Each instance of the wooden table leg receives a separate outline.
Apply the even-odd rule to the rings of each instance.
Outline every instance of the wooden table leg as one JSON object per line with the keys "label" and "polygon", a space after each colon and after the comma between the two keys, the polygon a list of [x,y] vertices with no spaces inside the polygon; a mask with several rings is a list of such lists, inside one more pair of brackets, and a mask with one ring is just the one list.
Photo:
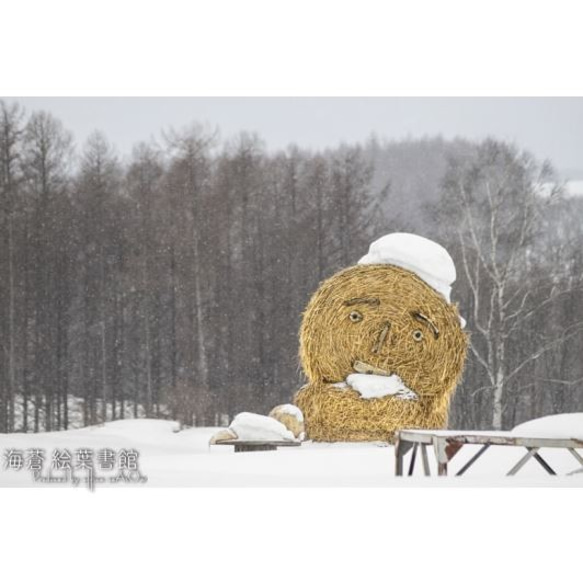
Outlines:
{"label": "wooden table leg", "polygon": [[422,443],[421,446],[422,459],[423,463],[424,473],[425,476],[430,476],[429,460],[428,459],[427,448],[426,444]]}
{"label": "wooden table leg", "polygon": [[490,446],[490,444],[485,444],[456,474],[456,476],[460,476],[464,474],[471,466]]}
{"label": "wooden table leg", "polygon": [[569,448],[569,450],[572,454],[579,462],[583,467],[583,458],[575,449],[571,448]]}
{"label": "wooden table leg", "polygon": [[537,460],[542,467],[551,475],[556,475],[556,473],[544,459],[537,453],[535,453],[533,457]]}
{"label": "wooden table leg", "polygon": [[396,476],[403,476],[403,461],[404,456],[407,452],[411,448],[413,444],[409,442],[403,440],[399,438],[396,443],[395,448],[395,472]]}
{"label": "wooden table leg", "polygon": [[414,469],[416,459],[416,455],[419,443],[415,443],[413,447],[413,451],[412,451],[408,475],[412,477]]}
{"label": "wooden table leg", "polygon": [[448,458],[446,452],[446,442],[443,438],[435,437],[433,439],[434,449],[437,461],[438,476],[447,476],[447,472]]}
{"label": "wooden table leg", "polygon": [[234,444],[235,452],[240,452],[263,451],[272,451],[277,449],[275,445],[265,444],[255,444],[251,445],[247,444]]}
{"label": "wooden table leg", "polygon": [[508,476],[512,476],[516,474],[528,461],[530,459],[537,454],[539,448],[527,448],[528,453],[523,456],[517,463],[506,475]]}

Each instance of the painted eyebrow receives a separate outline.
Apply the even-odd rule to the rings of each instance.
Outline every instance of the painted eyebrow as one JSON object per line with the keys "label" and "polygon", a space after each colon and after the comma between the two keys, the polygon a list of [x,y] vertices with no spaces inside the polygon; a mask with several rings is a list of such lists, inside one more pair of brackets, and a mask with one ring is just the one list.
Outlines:
{"label": "painted eyebrow", "polygon": [[373,297],[359,297],[343,301],[345,306],[351,306],[361,304],[377,305],[376,306],[380,305],[380,299]]}
{"label": "painted eyebrow", "polygon": [[426,316],[420,312],[412,312],[411,315],[414,319],[424,324],[429,327],[432,331],[436,339],[439,337],[439,331],[436,325]]}

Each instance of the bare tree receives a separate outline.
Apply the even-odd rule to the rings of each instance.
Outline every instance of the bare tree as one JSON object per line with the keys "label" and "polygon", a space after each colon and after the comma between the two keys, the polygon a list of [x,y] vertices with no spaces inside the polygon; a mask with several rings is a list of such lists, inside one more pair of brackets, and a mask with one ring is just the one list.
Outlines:
{"label": "bare tree", "polygon": [[6,291],[1,294],[8,297],[5,305],[7,309],[6,317],[1,318],[2,329],[0,344],[6,357],[6,378],[0,378],[0,393],[6,396],[0,400],[2,407],[0,414],[0,427],[9,431],[14,431],[14,404],[16,388],[15,356],[16,334],[15,326],[16,298],[15,263],[15,219],[19,184],[22,180],[19,164],[23,126],[23,113],[17,103],[9,106],[0,100],[0,220],[5,239],[5,251],[0,258],[1,263],[6,264],[7,270],[2,272],[6,275]]}
{"label": "bare tree", "polygon": [[[93,134],[82,151],[77,168],[71,166],[71,137],[58,120],[42,112],[26,118],[17,107],[0,104],[0,431],[58,429],[116,419],[133,410],[133,416],[180,417],[184,424],[222,423],[243,409],[266,413],[274,405],[288,400],[302,381],[297,359],[297,333],[302,310],[321,279],[359,259],[372,239],[393,230],[411,230],[442,241],[453,254],[460,276],[453,292],[468,318],[473,354],[452,409],[454,423],[468,427],[505,426],[540,415],[583,408],[583,329],[578,323],[583,310],[583,237],[581,200],[541,195],[540,184],[554,180],[549,167],[507,145],[490,140],[478,145],[461,140],[430,139],[388,143],[373,139],[364,147],[346,145],[316,154],[293,146],[271,154],[256,135],[243,133],[216,151],[216,133],[197,126],[167,133],[166,147],[140,144],[126,164],[118,160],[103,134]],[[439,221],[428,221],[421,209],[441,196]]]}
{"label": "bare tree", "polygon": [[82,212],[82,249],[84,261],[82,265],[82,290],[85,366],[84,384],[89,396],[89,407],[85,416],[86,420],[93,424],[97,422],[97,398],[101,396],[101,408],[100,417],[104,423],[107,419],[107,404],[111,396],[112,352],[109,347],[115,344],[113,320],[115,313],[113,307],[118,299],[115,293],[117,276],[122,255],[122,232],[117,223],[122,220],[119,194],[122,172],[113,149],[101,133],[95,132],[88,139],[83,152],[78,186]]}
{"label": "bare tree", "polygon": [[134,208],[136,219],[132,235],[132,242],[135,250],[134,259],[135,271],[131,274],[135,291],[134,298],[138,303],[139,320],[137,324],[140,328],[142,342],[133,349],[145,354],[142,365],[145,375],[145,411],[148,416],[152,415],[154,407],[158,415],[160,402],[158,395],[160,388],[160,374],[153,374],[160,369],[160,345],[159,338],[162,334],[161,325],[162,314],[158,307],[161,288],[164,284],[160,262],[163,252],[160,239],[163,228],[168,226],[164,219],[168,212],[160,195],[160,181],[163,174],[161,155],[157,150],[146,144],[139,144],[133,151],[132,162],[127,173],[127,186]]}
{"label": "bare tree", "polygon": [[[179,200],[180,223],[183,229],[176,240],[180,255],[188,264],[188,277],[186,281],[189,291],[185,299],[190,326],[186,333],[189,353],[186,377],[199,392],[201,401],[205,398],[209,390],[209,355],[211,340],[205,316],[205,307],[212,293],[210,273],[214,264],[211,249],[207,249],[209,197],[211,190],[212,164],[210,153],[216,139],[216,133],[195,124],[181,131],[170,131],[165,136],[171,161],[168,172],[168,187],[172,192],[169,196]],[[197,424],[201,422],[206,415],[198,415]]]}
{"label": "bare tree", "polygon": [[27,201],[30,211],[27,215],[30,225],[32,264],[28,266],[32,311],[24,316],[32,323],[31,351],[34,359],[34,431],[40,430],[41,414],[44,414],[44,430],[51,430],[57,413],[60,391],[60,377],[64,360],[59,361],[57,348],[60,342],[64,342],[62,332],[66,322],[62,315],[60,300],[62,279],[56,265],[61,265],[62,244],[67,232],[61,226],[63,202],[67,195],[72,147],[72,137],[59,120],[48,113],[40,111],[32,114],[27,122],[23,138],[23,150],[22,161]]}
{"label": "bare tree", "polygon": [[[581,321],[575,322],[557,335],[532,336],[526,345],[520,335],[526,324],[557,299],[555,293],[540,300],[533,292],[536,258],[533,254],[534,244],[540,233],[541,214],[557,192],[550,192],[543,198],[543,185],[551,183],[554,174],[548,164],[539,164],[529,155],[507,144],[488,139],[474,150],[452,159],[444,180],[442,206],[443,228],[459,255],[458,263],[462,271],[462,277],[468,288],[468,299],[470,306],[471,353],[485,373],[485,386],[473,390],[492,389],[492,426],[497,429],[502,428],[506,392],[518,375],[544,354],[581,330]],[[511,357],[510,352],[518,341],[526,349],[520,358]]]}

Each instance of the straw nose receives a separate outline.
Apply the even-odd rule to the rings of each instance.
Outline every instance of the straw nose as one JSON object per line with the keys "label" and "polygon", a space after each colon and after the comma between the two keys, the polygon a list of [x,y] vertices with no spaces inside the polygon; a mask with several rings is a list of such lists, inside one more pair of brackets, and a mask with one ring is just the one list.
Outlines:
{"label": "straw nose", "polygon": [[391,324],[389,321],[385,321],[377,334],[376,340],[373,346],[372,351],[373,354],[379,354],[383,347],[387,339],[390,330]]}

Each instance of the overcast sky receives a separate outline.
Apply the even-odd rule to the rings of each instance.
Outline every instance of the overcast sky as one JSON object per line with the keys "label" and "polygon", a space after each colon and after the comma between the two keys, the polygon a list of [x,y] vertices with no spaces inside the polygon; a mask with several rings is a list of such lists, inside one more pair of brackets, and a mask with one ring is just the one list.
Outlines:
{"label": "overcast sky", "polygon": [[343,98],[339,97],[303,98],[239,98],[235,97],[199,98],[156,98],[146,97],[124,98],[55,98],[34,97],[30,98],[6,98],[7,101],[19,101],[29,110],[44,109],[56,114],[75,135],[77,143],[82,143],[92,130],[99,129],[105,132],[121,154],[128,154],[135,142],[159,136],[162,128],[185,126],[193,120],[220,127],[222,137],[227,138],[242,130],[257,131],[270,149],[280,148],[294,142],[301,146],[319,148],[335,145],[342,141],[352,142],[365,140],[372,132],[390,139],[441,134],[445,137],[461,136],[469,138],[481,138],[489,135],[513,141],[541,158],[550,158],[566,178],[583,177],[583,98]]}

